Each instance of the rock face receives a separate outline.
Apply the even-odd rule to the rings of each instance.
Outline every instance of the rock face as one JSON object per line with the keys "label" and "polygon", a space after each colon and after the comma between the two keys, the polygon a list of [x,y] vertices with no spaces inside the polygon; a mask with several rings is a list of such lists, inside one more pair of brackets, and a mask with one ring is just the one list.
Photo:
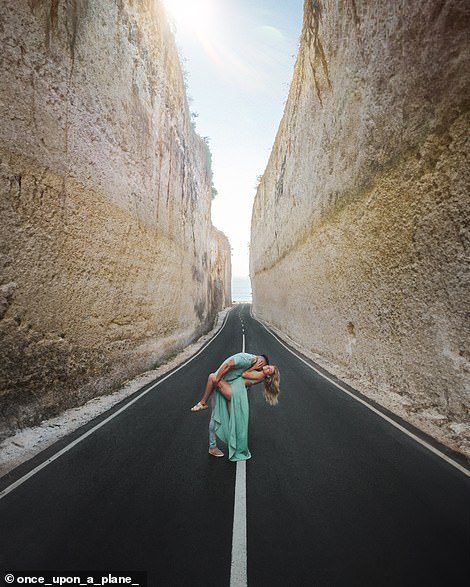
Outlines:
{"label": "rock face", "polygon": [[252,216],[251,271],[255,314],[272,324],[312,355],[352,381],[354,385],[455,447],[465,451],[464,438],[459,436],[468,421],[470,352],[469,301],[469,164],[468,160],[469,110],[468,42],[469,4],[459,0],[420,0],[404,3],[339,2],[306,0],[300,50],[288,101],[266,171],[259,186]]}
{"label": "rock face", "polygon": [[192,128],[177,51],[159,0],[105,2],[82,0],[0,0],[1,85],[0,168],[1,185],[0,296],[1,433],[33,422],[99,394],[174,353],[211,326],[216,312],[230,303],[230,248],[226,237],[211,225],[212,175],[208,147]]}

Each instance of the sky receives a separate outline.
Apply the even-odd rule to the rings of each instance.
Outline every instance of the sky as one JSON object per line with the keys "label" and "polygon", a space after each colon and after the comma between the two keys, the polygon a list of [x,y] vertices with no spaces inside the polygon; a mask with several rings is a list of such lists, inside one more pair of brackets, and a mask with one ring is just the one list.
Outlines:
{"label": "sky", "polygon": [[187,94],[198,134],[208,138],[211,152],[214,185],[218,193],[212,203],[212,223],[228,236],[232,249],[232,275],[241,277],[249,274],[249,249],[251,214],[258,179],[264,172],[282,115],[292,77],[299,44],[303,13],[303,0],[163,0],[174,26],[176,41],[179,48],[187,85]]}

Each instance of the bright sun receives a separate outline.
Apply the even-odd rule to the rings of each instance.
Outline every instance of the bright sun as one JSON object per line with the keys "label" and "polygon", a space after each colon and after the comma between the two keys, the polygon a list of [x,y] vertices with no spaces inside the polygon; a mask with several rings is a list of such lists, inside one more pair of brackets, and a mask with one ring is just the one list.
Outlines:
{"label": "bright sun", "polygon": [[164,0],[167,11],[174,20],[179,33],[186,34],[194,33],[199,36],[206,34],[210,28],[213,11],[213,0]]}

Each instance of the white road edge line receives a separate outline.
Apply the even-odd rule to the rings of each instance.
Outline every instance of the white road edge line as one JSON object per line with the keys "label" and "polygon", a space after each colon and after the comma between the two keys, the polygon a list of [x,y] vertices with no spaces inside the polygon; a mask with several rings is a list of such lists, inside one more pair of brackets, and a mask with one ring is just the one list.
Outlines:
{"label": "white road edge line", "polygon": [[225,327],[230,313],[228,311],[221,327],[214,337],[207,342],[199,351],[183,363],[173,371],[159,380],[145,391],[132,400],[127,403],[121,408],[66,446],[61,450],[10,485],[0,492],[0,500],[22,484],[41,470],[92,434],[124,411],[177,372],[197,357],[215,340]]}
{"label": "white road edge line", "polygon": [[[246,461],[237,461],[236,466],[236,473],[233,522],[232,545],[231,564],[230,587],[247,587],[247,551],[246,496]],[[245,352],[245,346],[246,342],[244,330],[242,332],[242,352]]]}
{"label": "white road edge line", "polygon": [[387,416],[364,400],[358,397],[311,365],[291,349],[275,334],[262,322],[253,316],[251,308],[250,311],[251,317],[255,320],[285,348],[307,366],[348,395],[381,417],[395,427],[410,437],[436,455],[457,469],[468,477],[470,477],[470,471],[419,437],[392,419]]}

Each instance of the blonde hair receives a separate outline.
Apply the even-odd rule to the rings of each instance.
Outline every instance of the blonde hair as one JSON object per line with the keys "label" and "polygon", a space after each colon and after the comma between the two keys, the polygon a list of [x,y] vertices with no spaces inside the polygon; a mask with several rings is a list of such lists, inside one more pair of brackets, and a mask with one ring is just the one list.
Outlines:
{"label": "blonde hair", "polygon": [[264,383],[264,387],[263,394],[266,402],[273,406],[277,405],[279,392],[280,378],[279,369],[274,365],[274,371],[273,375],[269,379],[265,377]]}

